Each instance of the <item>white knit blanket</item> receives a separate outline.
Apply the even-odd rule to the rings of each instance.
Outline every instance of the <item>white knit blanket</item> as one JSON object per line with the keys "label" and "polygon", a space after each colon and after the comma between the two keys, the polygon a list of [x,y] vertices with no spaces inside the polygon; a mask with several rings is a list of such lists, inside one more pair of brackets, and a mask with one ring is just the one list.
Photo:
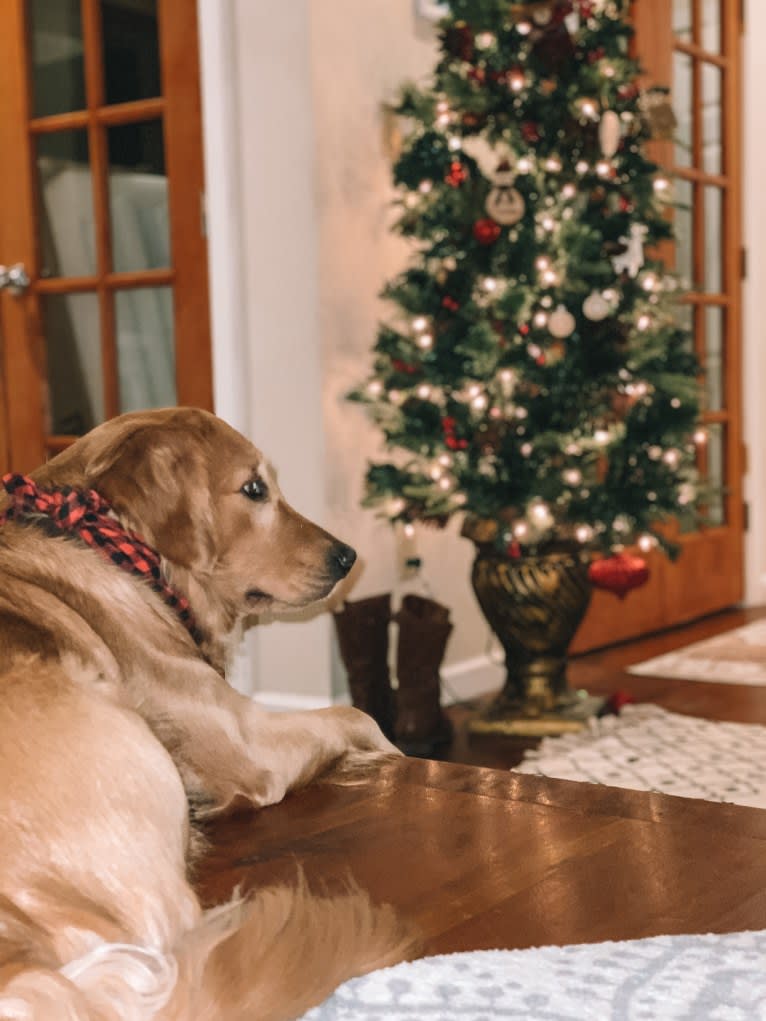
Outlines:
{"label": "white knit blanket", "polygon": [[512,1018],[521,1021],[766,1021],[766,931],[722,935],[666,936],[634,941],[508,951],[481,951],[428,958],[387,968],[350,981],[340,987],[328,1001],[304,1015],[304,1021],[489,1021]]}
{"label": "white knit blanket", "polygon": [[653,705],[627,705],[619,715],[592,720],[588,729],[576,734],[544,739],[536,750],[528,752],[517,771],[551,777],[723,802],[766,809],[766,727],[755,724],[718,722],[673,713]]}

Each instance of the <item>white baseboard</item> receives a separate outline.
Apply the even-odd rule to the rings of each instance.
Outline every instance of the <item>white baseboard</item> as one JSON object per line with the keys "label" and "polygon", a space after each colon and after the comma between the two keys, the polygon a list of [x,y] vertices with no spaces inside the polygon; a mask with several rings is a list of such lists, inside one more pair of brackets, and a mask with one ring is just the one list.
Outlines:
{"label": "white baseboard", "polygon": [[493,660],[485,653],[447,666],[441,671],[442,683],[442,704],[447,705],[469,700],[499,690],[504,684],[506,671],[504,665]]}
{"label": "white baseboard", "polygon": [[[442,704],[449,705],[473,699],[500,689],[505,681],[505,669],[503,665],[493,661],[485,653],[450,665],[441,670],[442,686]],[[252,696],[253,700],[268,711],[294,711],[322,709],[335,705],[351,704],[348,693],[337,695],[331,700],[323,697],[276,691],[257,691]]]}

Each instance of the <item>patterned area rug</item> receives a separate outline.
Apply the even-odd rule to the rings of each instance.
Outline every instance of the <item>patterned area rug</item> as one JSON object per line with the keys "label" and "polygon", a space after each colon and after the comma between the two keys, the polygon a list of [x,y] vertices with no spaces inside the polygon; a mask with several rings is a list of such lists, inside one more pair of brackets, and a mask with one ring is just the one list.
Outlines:
{"label": "patterned area rug", "polygon": [[536,750],[527,752],[518,772],[703,799],[766,809],[766,774],[762,766],[766,759],[766,727],[760,725],[713,721],[672,713],[656,705],[626,705],[619,716],[610,716],[592,720],[589,729],[576,734],[544,739]]}
{"label": "patterned area rug", "polygon": [[481,951],[428,958],[387,968],[343,984],[328,1001],[304,1015],[304,1021],[429,1021],[490,1021],[501,1018],[522,1021],[744,1021],[766,1021],[766,931],[724,935],[668,936],[632,941],[508,951]]}
{"label": "patterned area rug", "polygon": [[739,628],[657,657],[627,668],[633,674],[729,684],[766,685],[766,620],[759,620]]}

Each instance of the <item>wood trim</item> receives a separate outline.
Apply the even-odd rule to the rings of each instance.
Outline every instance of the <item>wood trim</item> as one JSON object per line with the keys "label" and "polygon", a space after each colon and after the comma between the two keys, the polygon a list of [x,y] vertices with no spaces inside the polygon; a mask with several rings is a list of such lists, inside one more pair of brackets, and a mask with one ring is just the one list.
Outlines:
{"label": "wood trim", "polygon": [[[0,261],[8,263],[23,262],[32,280],[38,275],[40,262],[36,239],[28,224],[36,223],[35,167],[30,136],[25,129],[31,109],[30,85],[23,62],[18,58],[26,43],[26,13],[24,0],[7,0],[3,7],[3,30],[0,34],[0,94],[3,98],[3,114],[0,118],[0,151],[3,161],[3,180],[13,183],[13,189],[6,188],[0,198]],[[44,457],[40,425],[47,417],[46,394],[39,380],[44,377],[45,354],[38,299],[31,291],[18,298],[0,291],[2,373],[4,378],[4,431],[14,470],[27,471],[38,465]]]}
{"label": "wood trim", "polygon": [[727,294],[712,292],[696,292],[689,292],[680,299],[681,304],[714,306],[727,307],[732,303],[732,298]]}
{"label": "wood trim", "polygon": [[104,276],[68,277],[51,277],[38,279],[32,286],[38,294],[64,294],[96,290],[101,286],[108,290],[141,288],[172,285],[177,277],[173,268],[160,268],[144,270],[112,272]]}
{"label": "wood trim", "polygon": [[140,121],[161,119],[164,114],[166,107],[166,101],[164,97],[158,97],[101,107],[96,113],[96,118],[99,123],[105,126],[116,126]]}
{"label": "wood trim", "polygon": [[97,258],[99,318],[105,414],[107,418],[115,417],[119,410],[119,397],[115,316],[112,297],[103,285],[103,279],[112,270],[112,242],[109,194],[109,162],[105,128],[99,123],[98,114],[104,102],[104,81],[101,12],[99,0],[82,0],[86,88],[89,117],[88,132],[94,208],[94,227]]}
{"label": "wood trim", "polygon": [[65,130],[82,130],[88,127],[90,119],[89,111],[85,110],[70,112],[38,118],[30,121],[28,126],[31,133],[36,134],[53,133]]}
{"label": "wood trim", "polygon": [[695,167],[673,167],[672,172],[674,176],[688,181],[694,184],[699,184],[717,187],[724,190],[730,186],[730,178],[724,175],[714,175]]}
{"label": "wood trim", "polygon": [[[740,52],[741,12],[737,0],[726,0],[722,4],[722,45],[725,53],[732,58],[722,84],[722,109],[735,112],[736,116],[722,118],[722,147],[725,174],[738,185],[724,194],[724,214],[725,254],[723,284],[732,300],[726,315],[726,372],[724,382],[724,401],[728,409],[740,408],[742,403],[743,369],[742,342],[743,319],[742,308],[742,272],[741,255],[743,239],[742,217],[743,169],[743,145],[741,121],[743,105],[741,60],[735,59]],[[727,430],[726,456],[727,460],[726,474],[736,480],[736,486],[729,486],[725,497],[727,521],[734,533],[736,565],[744,564],[744,506],[742,488],[742,480],[745,470],[743,458],[743,432],[740,412],[735,427]]]}
{"label": "wood trim", "polygon": [[46,446],[51,454],[56,454],[66,449],[76,441],[79,437],[72,435],[50,435],[46,437]]}
{"label": "wood trim", "polygon": [[727,68],[730,64],[730,59],[726,56],[715,54],[703,48],[702,46],[695,43],[688,43],[678,40],[673,43],[674,49],[698,60],[715,65],[723,69]]}
{"label": "wood trim", "polygon": [[174,293],[174,320],[177,345],[176,377],[179,402],[213,410],[212,363],[207,248],[204,232],[204,170],[202,157],[200,77],[196,4],[185,0],[161,0],[159,7],[159,36],[164,95],[167,103],[164,123],[167,172],[173,184],[170,190],[170,234],[172,257],[176,273]]}
{"label": "wood trim", "polygon": [[[37,118],[30,122],[29,129],[36,134],[54,133],[64,130],[85,128],[94,121],[105,126],[115,126],[147,120],[154,120],[162,117],[166,108],[166,102],[164,96],[108,106],[96,105],[85,111],[77,111]],[[103,84],[100,80],[100,64],[99,67],[99,78],[92,77],[90,88],[94,89],[94,95],[100,95],[103,90]],[[91,25],[86,31],[85,23],[82,28],[87,39],[97,30],[95,25]],[[98,19],[98,12],[89,14],[88,22]],[[85,0],[89,7],[91,0]],[[94,60],[89,60],[89,64],[94,64]],[[95,69],[90,75],[95,75]]]}

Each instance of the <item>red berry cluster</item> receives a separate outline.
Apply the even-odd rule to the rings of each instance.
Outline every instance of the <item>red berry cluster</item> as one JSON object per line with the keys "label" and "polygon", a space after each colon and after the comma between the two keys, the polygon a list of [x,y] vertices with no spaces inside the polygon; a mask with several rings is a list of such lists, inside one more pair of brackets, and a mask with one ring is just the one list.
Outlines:
{"label": "red berry cluster", "polygon": [[445,180],[447,184],[454,188],[459,187],[468,177],[468,171],[464,165],[459,161],[453,161],[448,172],[445,176]]}
{"label": "red berry cluster", "polygon": [[461,450],[466,449],[468,445],[468,440],[456,437],[456,421],[454,417],[448,416],[442,417],[442,426],[444,433],[446,446],[452,450]]}

